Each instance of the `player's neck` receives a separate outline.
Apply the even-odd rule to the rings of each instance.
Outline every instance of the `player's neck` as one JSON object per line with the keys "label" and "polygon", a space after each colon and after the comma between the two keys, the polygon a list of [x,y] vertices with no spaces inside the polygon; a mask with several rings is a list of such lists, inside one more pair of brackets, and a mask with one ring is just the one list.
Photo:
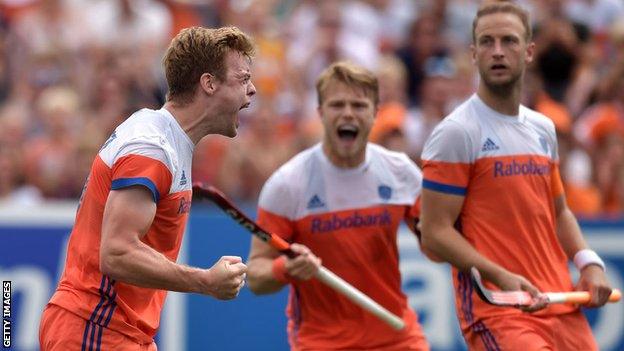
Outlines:
{"label": "player's neck", "polygon": [[180,126],[195,145],[207,134],[204,130],[205,128],[201,127],[201,123],[203,119],[203,116],[199,117],[201,112],[196,104],[181,105],[168,101],[163,107],[172,114]]}
{"label": "player's neck", "polygon": [[508,89],[493,89],[480,82],[478,89],[477,94],[482,101],[490,108],[502,114],[507,115],[514,116],[518,115],[519,111],[521,87],[518,83]]}
{"label": "player's neck", "polygon": [[331,149],[327,142],[322,142],[322,148],[323,152],[331,164],[338,168],[348,169],[355,168],[359,166],[365,161],[366,155],[365,151],[352,156],[346,157],[341,156],[335,151]]}

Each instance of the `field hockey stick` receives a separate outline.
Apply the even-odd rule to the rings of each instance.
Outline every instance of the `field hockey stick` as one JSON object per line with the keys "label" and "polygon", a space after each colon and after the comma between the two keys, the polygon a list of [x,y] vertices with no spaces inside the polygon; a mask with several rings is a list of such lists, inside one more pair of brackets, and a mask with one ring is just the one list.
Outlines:
{"label": "field hockey stick", "polygon": [[[498,306],[511,306],[515,307],[524,306],[528,306],[532,304],[534,299],[527,291],[494,291],[488,289],[483,285],[479,271],[475,267],[471,267],[471,277],[472,283],[479,297],[487,303]],[[548,304],[586,304],[590,302],[591,298],[590,293],[586,291],[576,291],[572,292],[549,292],[543,293],[546,297]],[[621,297],[621,291],[617,289],[613,289],[608,301],[612,303],[620,301]]]}
{"label": "field hockey stick", "polygon": [[[206,198],[211,200],[235,221],[261,240],[267,243],[280,252],[291,258],[295,257],[298,255],[290,249],[290,244],[280,237],[269,232],[263,229],[255,222],[248,217],[233,204],[224,194],[214,187],[210,186],[206,186],[201,183],[193,183],[193,193],[200,198]],[[392,313],[369,297],[335,274],[324,267],[320,266],[316,273],[315,278],[344,296],[354,303],[365,309],[396,330],[400,330],[404,328],[405,324],[401,318]]]}

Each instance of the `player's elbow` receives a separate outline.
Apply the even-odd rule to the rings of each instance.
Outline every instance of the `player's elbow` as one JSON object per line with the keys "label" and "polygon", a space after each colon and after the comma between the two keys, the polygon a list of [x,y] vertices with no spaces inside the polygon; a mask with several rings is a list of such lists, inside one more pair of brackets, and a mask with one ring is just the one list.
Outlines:
{"label": "player's elbow", "polygon": [[256,295],[261,295],[270,294],[278,291],[282,288],[281,284],[277,284],[275,283],[271,273],[267,274],[260,274],[255,268],[253,262],[248,262],[247,285],[252,292]]}
{"label": "player's elbow", "polygon": [[100,255],[99,266],[101,273],[110,277],[111,279],[120,280],[122,277],[124,269],[125,255],[125,251],[116,249],[113,247],[103,245],[100,249]]}
{"label": "player's elbow", "polygon": [[432,251],[421,246],[421,250],[424,255],[430,260],[437,263],[441,263],[446,262],[445,260],[441,258],[433,252]]}
{"label": "player's elbow", "polygon": [[268,287],[265,281],[262,280],[255,277],[251,277],[247,276],[247,281],[249,288],[250,291],[256,295],[264,295],[269,294],[275,292],[275,290]]}
{"label": "player's elbow", "polygon": [[410,228],[414,233],[418,240],[419,246],[422,253],[429,259],[434,262],[445,262],[432,252],[424,247],[422,239],[422,233],[421,231],[422,225],[420,221],[419,222],[418,220],[417,225],[410,226]]}
{"label": "player's elbow", "polygon": [[429,233],[425,234],[425,230],[421,230],[421,247],[423,251],[432,251],[434,246],[435,246],[435,241],[431,236]]}
{"label": "player's elbow", "polygon": [[431,224],[423,223],[421,227],[421,248],[423,252],[427,257],[436,262],[444,262],[444,260],[440,258],[439,251],[440,253],[440,242],[436,234],[436,230]]}
{"label": "player's elbow", "polygon": [[250,275],[248,275],[247,278],[248,288],[249,286],[250,291],[256,295],[258,295],[267,294],[263,291],[262,286],[257,278]]}
{"label": "player's elbow", "polygon": [[116,269],[119,267],[119,258],[115,255],[105,250],[101,250],[100,254],[99,267],[102,274],[108,276],[113,279],[118,279],[118,273]]}
{"label": "player's elbow", "polygon": [[249,289],[256,295],[261,295],[268,294],[274,292],[273,290],[269,289],[267,289],[267,285],[266,282],[255,275],[248,272],[247,281]]}

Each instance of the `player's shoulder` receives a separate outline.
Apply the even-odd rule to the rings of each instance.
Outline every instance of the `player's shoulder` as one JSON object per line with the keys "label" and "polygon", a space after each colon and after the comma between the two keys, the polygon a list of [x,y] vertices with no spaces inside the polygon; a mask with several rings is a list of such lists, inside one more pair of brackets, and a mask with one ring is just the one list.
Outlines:
{"label": "player's shoulder", "polygon": [[[462,125],[474,124],[475,115],[477,114],[476,102],[477,96],[473,95],[454,108],[443,120],[447,123],[451,122],[456,123]],[[472,121],[473,123],[469,123]]]}
{"label": "player's shoulder", "polygon": [[300,196],[309,178],[314,175],[313,168],[315,168],[318,152],[322,152],[319,144],[297,154],[277,169],[264,184],[260,193],[258,205],[265,210],[288,218],[294,218]]}
{"label": "player's shoulder", "polygon": [[367,147],[367,151],[370,155],[371,159],[388,169],[397,171],[414,173],[419,171],[417,166],[409,157],[406,153],[398,151],[390,150],[380,145],[372,143],[369,143]]}
{"label": "player's shoulder", "polygon": [[553,120],[545,115],[539,112],[529,108],[523,105],[520,106],[521,112],[525,116],[526,122],[538,129],[545,132],[549,135],[556,136],[556,131],[555,126]]}
{"label": "player's shoulder", "polygon": [[439,122],[432,132],[428,140],[429,144],[434,144],[438,141],[445,145],[464,145],[467,140],[478,138],[480,131],[480,123],[478,123],[478,114],[475,107],[474,100],[474,96],[458,106],[448,115]]}
{"label": "player's shoulder", "polygon": [[119,126],[116,131],[118,135],[124,135],[130,138],[134,137],[149,136],[165,136],[170,126],[171,121],[169,116],[162,110],[154,110],[145,108],[135,112],[122,123]]}
{"label": "player's shoulder", "polygon": [[369,143],[367,147],[367,152],[371,171],[375,173],[377,178],[381,180],[386,184],[397,190],[397,194],[404,194],[405,198],[408,203],[412,202],[420,192],[420,187],[422,180],[422,172],[418,166],[403,152],[393,151],[376,144]]}
{"label": "player's shoulder", "polygon": [[160,110],[141,109],[130,116],[123,123],[118,126],[109,138],[100,149],[99,154],[100,158],[109,166],[113,165],[117,160],[125,156],[132,155],[146,156],[160,161],[167,165],[170,169],[176,169],[178,162],[172,137],[171,126],[172,116],[168,116],[164,111]]}
{"label": "player's shoulder", "polygon": [[320,143],[314,146],[300,152],[287,161],[274,172],[273,176],[282,179],[287,180],[289,184],[296,184],[295,180],[298,181],[302,180],[305,175],[311,174],[309,171],[314,165],[317,154],[320,150]]}
{"label": "player's shoulder", "polygon": [[395,162],[400,163],[407,162],[409,159],[405,153],[403,152],[388,149],[378,144],[373,143],[369,143],[367,147],[369,152],[370,152],[372,157],[375,157],[390,161],[391,162]]}
{"label": "player's shoulder", "polygon": [[307,178],[313,174],[312,170],[316,154],[321,145],[319,144],[308,149],[302,151],[297,154],[278,168],[269,178],[264,184],[261,196],[264,194],[272,197],[275,193],[291,193],[305,184]]}
{"label": "player's shoulder", "polygon": [[458,106],[441,121],[434,129],[437,133],[443,133],[449,137],[448,141],[455,140],[453,137],[465,137],[468,135],[478,134],[480,125],[478,122],[479,118],[475,101],[476,97],[474,95]]}
{"label": "player's shoulder", "polygon": [[478,147],[482,132],[482,125],[480,122],[480,116],[475,94],[473,96],[457,107],[435,127],[426,142],[421,157],[424,160],[435,160],[449,162],[459,162],[464,163],[473,161],[478,150]]}

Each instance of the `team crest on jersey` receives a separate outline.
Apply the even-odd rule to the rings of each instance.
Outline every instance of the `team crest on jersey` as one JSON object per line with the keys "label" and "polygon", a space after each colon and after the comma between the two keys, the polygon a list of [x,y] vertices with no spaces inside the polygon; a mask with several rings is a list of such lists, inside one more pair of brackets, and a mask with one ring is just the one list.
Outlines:
{"label": "team crest on jersey", "polygon": [[309,209],[314,209],[324,207],[325,205],[321,199],[316,194],[312,196],[308,202],[307,207]]}
{"label": "team crest on jersey", "polygon": [[378,187],[378,193],[381,199],[385,200],[389,200],[392,196],[392,188],[386,185],[383,185],[383,184]]}
{"label": "team crest on jersey", "polygon": [[186,185],[187,183],[187,178],[186,178],[184,170],[182,170],[182,173],[179,185]]}
{"label": "team crest on jersey", "polygon": [[547,155],[549,151],[548,144],[548,143],[544,137],[539,137],[539,140],[542,148]]}

